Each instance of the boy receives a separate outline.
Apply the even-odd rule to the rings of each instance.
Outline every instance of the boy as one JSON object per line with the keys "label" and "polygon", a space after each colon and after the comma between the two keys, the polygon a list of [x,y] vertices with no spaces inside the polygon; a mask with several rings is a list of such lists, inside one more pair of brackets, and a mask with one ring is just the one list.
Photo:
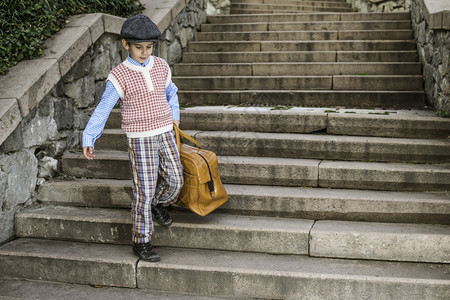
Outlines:
{"label": "boy", "polygon": [[[133,201],[132,205],[133,237],[133,252],[143,260],[155,262],[160,260],[160,256],[153,250],[150,241],[154,228],[152,219],[164,226],[171,226],[172,220],[165,206],[175,202],[183,184],[183,176],[181,163],[173,132],[173,123],[179,125],[179,107],[176,87],[171,80],[171,72],[167,63],[162,59],[151,55],[154,43],[158,40],[161,34],[157,27],[147,16],[138,15],[129,18],[125,21],[121,29],[122,45],[129,53],[128,58],[110,72],[104,93],[100,102],[90,119],[83,134],[83,154],[88,161],[94,159],[94,143],[101,135],[107,119],[114,105],[119,101],[122,118],[122,129],[126,133],[129,146],[128,150],[133,181]],[[162,180],[157,185],[158,173]]]}

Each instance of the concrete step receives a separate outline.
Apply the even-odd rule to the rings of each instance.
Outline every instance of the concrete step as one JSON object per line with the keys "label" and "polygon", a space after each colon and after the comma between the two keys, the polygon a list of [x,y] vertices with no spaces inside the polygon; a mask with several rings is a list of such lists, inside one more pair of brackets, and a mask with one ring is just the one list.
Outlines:
{"label": "concrete step", "polygon": [[268,22],[299,22],[322,21],[366,21],[389,20],[410,20],[411,16],[409,12],[383,13],[328,13],[299,13],[281,14],[283,13],[252,15],[242,15],[238,14],[232,15],[224,15],[208,16],[208,23],[218,24],[219,23],[245,23]]}
{"label": "concrete step", "polygon": [[[90,300],[94,299],[99,300],[124,299],[133,300],[149,299],[156,300],[189,299],[193,297],[192,294],[164,292],[159,292],[143,289],[136,289],[102,286],[94,286],[78,284],[63,283],[18,279],[0,279],[0,299],[5,300],[45,299],[50,300],[72,299],[81,300]],[[231,300],[227,297],[194,295],[196,300]]]}
{"label": "concrete step", "polygon": [[[444,263],[450,263],[450,252],[447,246],[450,241],[450,226],[425,224],[401,224],[335,221],[318,221],[289,218],[283,218],[229,215],[216,213],[203,217],[190,213],[176,213],[172,213],[174,222],[170,228],[156,226],[151,242],[155,246],[165,246],[181,248],[209,249],[276,254],[309,255],[323,257],[345,258]],[[18,213],[15,218],[16,236],[23,238],[38,238],[114,244],[132,244],[131,232],[132,226],[129,210],[64,207],[59,206],[24,210]],[[228,243],[220,243],[224,239]]]}
{"label": "concrete step", "polygon": [[271,5],[249,4],[233,4],[232,2],[230,9],[230,14],[255,14],[278,13],[284,13],[307,12],[351,12],[355,11],[351,8],[339,7],[326,7],[302,5],[303,6],[278,5]]}
{"label": "concrete step", "polygon": [[269,23],[267,22],[259,22],[255,23],[229,23],[209,24],[207,23],[201,24],[201,28],[200,32],[232,32],[247,31],[245,32],[254,31],[269,31]]}
{"label": "concrete step", "polygon": [[281,22],[305,22],[328,21],[340,21],[341,17],[340,13],[319,13],[298,13],[284,14],[280,13],[272,14],[259,14],[261,15],[250,14],[246,15],[242,14],[219,15],[213,16],[207,16],[207,23],[212,24],[244,23]]}
{"label": "concrete step", "polygon": [[[324,22],[325,21],[313,22],[279,22],[267,23],[267,31],[280,31],[311,30],[342,30],[346,31],[369,30],[406,30],[411,29],[411,25],[410,21],[406,20],[377,20],[373,21],[344,21],[334,22],[330,21]],[[220,31],[219,29],[214,31]],[[203,26],[202,29],[203,32]]]}
{"label": "concrete step", "polygon": [[241,13],[245,14],[249,11],[255,11],[263,13],[268,12],[288,12],[292,13],[301,12],[353,12],[354,10],[347,3],[319,2],[306,1],[295,3],[267,3],[263,4],[259,3],[247,3],[238,1],[240,2],[232,2],[230,8],[230,13]]}
{"label": "concrete step", "polygon": [[[181,109],[181,125],[183,129],[194,130],[219,131],[241,131],[287,133],[301,133],[326,132],[335,135],[406,138],[431,139],[445,139],[450,136],[450,119],[435,116],[433,111],[409,110],[382,110],[344,109],[287,107],[260,107],[202,106]],[[107,129],[118,129],[121,125],[120,109],[113,109],[106,125]],[[205,120],[199,123],[198,120]]]}
{"label": "concrete step", "polygon": [[[254,216],[245,216],[213,213],[204,217],[199,216],[191,212],[175,212],[171,214],[174,222],[169,228],[155,224],[155,230],[152,236],[152,245],[182,248],[208,249],[279,254],[308,254],[308,248],[309,232],[314,224],[314,220],[306,220],[290,218],[273,218]],[[40,238],[114,244],[132,244],[131,232],[132,228],[130,209],[81,208],[71,207],[52,206],[26,210],[16,214],[15,220],[16,236],[26,238]]]}
{"label": "concrete step", "polygon": [[[301,186],[317,186],[318,180],[317,176],[318,170],[319,160],[286,159],[278,158],[229,157],[221,156],[219,159],[221,171],[221,176],[224,183],[235,183],[241,179],[243,184],[259,184]],[[129,164],[127,152],[115,151],[97,151],[96,159],[92,161],[88,161],[83,157],[81,153],[67,153],[63,156],[62,163],[63,172],[67,175],[78,177],[85,177],[105,179],[130,179]],[[236,174],[243,170],[242,174]]]}
{"label": "concrete step", "polygon": [[374,90],[403,91],[423,91],[423,79],[422,75],[367,75],[364,73],[356,76],[352,75],[333,75],[333,90]]}
{"label": "concrete step", "polygon": [[336,61],[341,62],[395,62],[399,62],[418,61],[417,52],[413,50],[411,51],[336,51]]}
{"label": "concrete step", "polygon": [[[286,14],[293,13],[293,11],[291,10],[284,10],[264,9],[249,9],[235,8],[231,8],[230,10],[230,14],[235,15],[249,15],[254,14],[258,15],[267,14]],[[318,9],[314,9],[314,7],[303,7],[302,9],[297,11],[304,13],[321,11],[323,11]]]}
{"label": "concrete step", "polygon": [[294,76],[307,75],[354,75],[358,74],[377,75],[417,75],[422,74],[422,65],[418,62],[387,62],[383,63],[379,62],[368,63],[356,62],[313,62],[303,63],[299,62],[269,63],[186,63],[174,64],[173,76],[264,76],[273,76],[278,75],[283,76],[290,75]]}
{"label": "concrete step", "polygon": [[[420,299],[425,294],[431,299],[446,298],[450,281],[447,264],[438,264],[351,260],[319,258],[313,258],[304,256],[276,255],[193,249],[156,248],[163,260],[159,263],[151,263],[140,261],[132,253],[130,246],[106,245],[32,239],[19,239],[0,247],[0,265],[4,266],[4,271],[0,273],[0,277],[36,279],[48,281],[65,282],[109,286],[136,287],[157,291],[169,291],[173,293],[189,293],[199,295],[222,295],[232,297],[247,297],[269,299],[325,299],[329,297],[330,285],[336,289],[332,296],[344,299],[358,299],[372,295],[380,298],[403,297],[407,299]],[[42,268],[43,263],[47,268]]]}
{"label": "concrete step", "polygon": [[[213,106],[209,107],[193,107],[183,109],[181,113],[182,128],[192,130],[219,131],[241,131],[287,133],[311,133],[321,131],[330,134],[357,136],[434,139],[446,139],[450,134],[450,119],[435,116],[432,111],[408,110],[376,110],[313,108],[307,108],[293,107],[289,109],[277,109],[277,107],[252,107]],[[114,122],[120,113],[118,109],[111,114],[111,122],[107,123],[108,128],[120,128],[120,122]],[[205,122],[198,122],[199,118]]]}
{"label": "concrete step", "polygon": [[397,29],[395,30],[340,30],[338,36],[338,40],[404,40],[413,39],[414,37],[413,31],[408,29],[408,30]]}
{"label": "concrete step", "polygon": [[[220,170],[220,175],[223,182],[233,184],[272,185],[308,187],[341,188],[398,191],[445,191],[450,189],[450,167],[446,165],[432,165],[389,163],[374,163],[339,161],[326,161],[310,159],[300,159],[261,157],[227,156],[219,156]],[[126,152],[114,151],[97,151],[95,160],[89,161],[84,158],[81,153],[66,153],[62,159],[62,168],[64,173],[69,176],[108,179],[130,179],[128,156]]]}
{"label": "concrete step", "polygon": [[267,52],[184,52],[182,62],[185,63],[246,63],[269,62],[354,62],[417,62],[417,52],[413,50],[409,51],[315,51],[311,52],[305,51],[289,51]]}
{"label": "concrete step", "polygon": [[333,40],[329,41],[323,40],[316,41],[277,41],[276,43],[272,41],[192,41],[188,43],[188,51],[193,52],[240,52],[261,51],[265,52],[294,51],[381,51],[404,51],[415,50],[415,40],[376,40],[372,41],[366,40],[361,41],[351,40],[341,40],[343,41]]}
{"label": "concrete step", "polygon": [[310,255],[320,257],[348,258],[361,259],[388,260],[426,262],[450,263],[450,250],[448,246],[450,243],[450,226],[423,224],[399,224],[356,222],[334,221],[317,221],[311,231],[310,238]]}
{"label": "concrete step", "polygon": [[[415,163],[450,163],[450,139],[437,140],[425,139],[399,139],[372,137],[342,136],[303,134],[277,133],[223,131],[186,131],[199,142],[201,146],[214,152],[219,155],[233,155],[267,157],[327,159],[332,160]],[[125,135],[121,129],[105,129],[101,138],[96,141],[96,149],[107,150],[128,151],[128,143]]]}
{"label": "concrete step", "polygon": [[376,190],[407,191],[447,191],[450,187],[450,167],[443,165],[419,165],[392,163],[375,163],[332,161],[323,161],[308,159],[262,158],[237,156],[220,156],[220,172],[223,182],[237,184],[279,185],[286,186],[313,187],[360,189]]}
{"label": "concrete step", "polygon": [[304,134],[294,134],[272,133],[215,131],[213,132],[201,132],[193,135],[204,148],[209,149],[221,155],[261,156],[289,158],[303,158],[337,160],[415,163],[450,163],[450,139],[435,140],[403,139],[335,136]]}
{"label": "concrete step", "polygon": [[[402,108],[423,108],[425,105],[425,96],[423,91],[365,91],[361,90],[357,91],[321,90],[295,90],[178,90],[179,101],[183,105],[222,105],[259,106],[281,106],[331,107],[335,106],[352,108],[377,107]],[[334,112],[334,109],[329,110]]]}
{"label": "concrete step", "polygon": [[403,164],[374,163],[352,162],[327,161],[322,161],[319,170],[319,187],[360,189],[402,191],[445,191],[450,189],[450,167],[448,165],[425,165]]}
{"label": "concrete step", "polygon": [[305,51],[293,52],[262,52],[259,51],[255,52],[184,52],[182,58],[182,63],[236,63],[271,62],[336,62],[336,51],[323,51],[309,52]]}
{"label": "concrete step", "polygon": [[[443,193],[384,192],[380,191],[285,187],[237,185],[227,184],[225,187],[229,196],[229,201],[222,205],[216,212],[222,212],[258,216],[311,219],[316,220],[336,220],[399,223],[425,223],[450,225],[450,195]],[[132,185],[131,180],[91,179],[87,180],[48,182],[39,187],[38,199],[45,205],[109,208],[130,208],[132,200]]]}
{"label": "concrete step", "polygon": [[373,40],[374,41],[367,40],[363,41],[351,40],[344,40],[340,41],[284,41],[276,43],[265,41],[261,43],[261,51],[373,51],[412,50],[416,49],[414,40]]}
{"label": "concrete step", "polygon": [[[257,31],[253,31],[251,32],[211,32],[201,33],[203,32],[196,33],[195,38],[196,41],[262,41],[266,40],[271,41],[295,41],[306,40],[310,41],[321,40],[339,40],[339,35],[338,31],[287,31],[279,32]],[[408,40],[408,37],[404,38]]]}
{"label": "concrete step", "polygon": [[239,32],[202,32],[196,33],[195,38],[196,41],[273,41],[308,41],[331,40],[407,40],[415,38],[411,29],[381,30],[325,30],[303,31],[291,31],[261,31]]}
{"label": "concrete step", "polygon": [[201,24],[201,32],[237,32],[241,31],[245,32],[254,31],[283,31],[316,30],[377,30],[402,29],[404,30],[411,29],[411,22],[408,20],[387,20],[383,21],[323,21],[301,22],[268,22],[246,23],[229,23],[207,24]]}
{"label": "concrete step", "polygon": [[37,197],[38,201],[46,205],[66,206],[77,207],[110,208],[130,208],[133,199],[132,190],[132,180],[100,179],[77,179],[79,180],[55,181],[47,182],[39,186],[39,189]]}
{"label": "concrete step", "polygon": [[[343,114],[335,114],[329,115],[328,119],[327,132],[331,134],[356,135],[362,135],[373,136],[382,135],[388,137],[398,137],[400,136],[412,138],[448,138],[450,135],[450,120],[444,118],[433,116],[425,116],[406,114],[391,115],[389,112],[384,114],[381,111],[380,115],[372,114],[355,115]],[[378,132],[382,129],[383,133]]]}
{"label": "concrete step", "polygon": [[173,81],[180,90],[279,90],[344,90],[389,91],[423,91],[423,80],[422,75],[367,75],[366,73],[357,75],[338,75],[328,76],[324,75],[308,76],[191,76],[179,76],[173,77]]}
{"label": "concrete step", "polygon": [[350,8],[351,4],[344,1],[339,2],[335,1],[308,1],[286,0],[280,0],[282,1],[276,0],[233,0],[232,4],[259,4],[260,6],[265,5],[269,5],[298,6],[300,5],[305,6],[309,6],[332,7],[345,7]]}
{"label": "concrete step", "polygon": [[249,89],[274,90],[305,89],[319,89],[323,90],[332,88],[332,76],[249,76],[200,76],[192,77],[182,76],[172,77],[173,81],[180,90],[245,90]]}
{"label": "concrete step", "polygon": [[450,225],[449,215],[450,211],[450,198],[449,194],[400,192],[388,192],[361,190],[351,190],[307,188],[277,187],[270,186],[226,185],[227,191],[231,199],[219,209],[228,212],[256,215],[292,217],[319,220],[335,220],[401,223],[425,223]]}
{"label": "concrete step", "polygon": [[0,247],[0,263],[2,267],[1,278],[14,278],[83,284],[106,286],[114,286],[132,288],[136,288],[136,265],[138,258],[134,255],[130,246],[86,243],[31,239],[18,239]]}

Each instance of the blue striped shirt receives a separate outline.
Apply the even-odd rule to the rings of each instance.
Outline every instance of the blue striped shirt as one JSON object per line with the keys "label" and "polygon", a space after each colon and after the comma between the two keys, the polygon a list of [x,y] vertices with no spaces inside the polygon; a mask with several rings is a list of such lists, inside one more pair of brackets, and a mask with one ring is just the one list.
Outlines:
{"label": "blue striped shirt", "polygon": [[[105,89],[100,102],[94,111],[83,133],[82,143],[83,147],[93,147],[96,140],[101,136],[107,120],[112,110],[120,98],[119,94],[111,82],[107,81]],[[172,116],[173,120],[180,120],[180,113],[176,86],[171,80],[166,89],[166,93],[167,99],[172,111]],[[145,67],[150,61],[150,57],[142,64],[128,56],[127,60],[135,65]]]}

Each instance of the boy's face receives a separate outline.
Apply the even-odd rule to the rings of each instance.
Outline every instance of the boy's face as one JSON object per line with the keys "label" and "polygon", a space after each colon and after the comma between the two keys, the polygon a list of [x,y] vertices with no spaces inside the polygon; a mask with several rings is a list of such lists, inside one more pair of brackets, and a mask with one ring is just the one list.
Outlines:
{"label": "boy's face", "polygon": [[130,55],[130,57],[140,63],[144,63],[150,56],[152,53],[152,51],[154,43],[152,42],[130,43],[129,43],[124,39],[122,39],[122,44],[125,49],[129,51]]}

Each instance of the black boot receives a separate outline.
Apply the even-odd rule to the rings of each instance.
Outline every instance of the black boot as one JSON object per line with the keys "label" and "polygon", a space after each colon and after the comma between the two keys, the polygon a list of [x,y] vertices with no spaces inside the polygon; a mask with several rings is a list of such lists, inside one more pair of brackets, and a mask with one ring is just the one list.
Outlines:
{"label": "black boot", "polygon": [[152,207],[152,212],[153,220],[154,220],[159,224],[163,226],[170,226],[172,223],[172,219],[167,209],[168,208],[166,208],[160,204],[155,205],[157,206]]}
{"label": "black boot", "polygon": [[133,253],[145,261],[156,262],[160,261],[160,257],[159,254],[152,250],[152,245],[151,247],[150,241],[149,243],[145,243],[139,244],[133,243]]}

